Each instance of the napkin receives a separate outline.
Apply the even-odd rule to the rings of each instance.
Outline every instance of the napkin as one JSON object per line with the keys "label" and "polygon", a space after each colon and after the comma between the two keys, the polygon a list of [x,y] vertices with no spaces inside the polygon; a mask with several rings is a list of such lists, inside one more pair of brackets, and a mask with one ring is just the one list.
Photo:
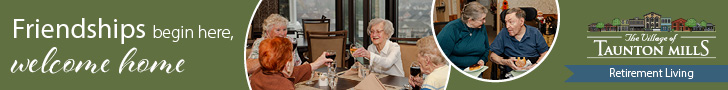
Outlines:
{"label": "napkin", "polygon": [[376,76],[377,75],[367,75],[364,79],[353,88],[355,90],[386,90],[382,83],[378,79]]}

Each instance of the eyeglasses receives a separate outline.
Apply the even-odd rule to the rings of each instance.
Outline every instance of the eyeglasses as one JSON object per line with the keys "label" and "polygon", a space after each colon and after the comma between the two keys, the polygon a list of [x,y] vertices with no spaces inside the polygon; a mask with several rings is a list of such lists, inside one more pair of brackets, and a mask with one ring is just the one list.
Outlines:
{"label": "eyeglasses", "polygon": [[384,30],[377,30],[371,29],[373,30],[369,30],[369,33],[372,34],[376,34],[384,32]]}
{"label": "eyeglasses", "polygon": [[273,29],[273,31],[287,31],[289,29],[285,28],[282,28],[278,29]]}

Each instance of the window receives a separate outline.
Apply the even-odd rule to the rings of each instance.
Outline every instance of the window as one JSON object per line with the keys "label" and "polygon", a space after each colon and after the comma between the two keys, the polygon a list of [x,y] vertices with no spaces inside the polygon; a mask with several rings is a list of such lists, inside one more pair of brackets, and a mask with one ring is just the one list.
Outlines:
{"label": "window", "polygon": [[433,0],[399,0],[397,7],[398,11],[397,13],[398,19],[398,25],[395,26],[399,31],[395,33],[398,33],[396,37],[403,38],[419,38],[432,35],[432,27],[431,12]]}
{"label": "window", "polygon": [[330,30],[336,30],[336,23],[337,23],[335,19],[335,1],[333,0],[297,0],[296,3],[296,14],[298,17],[297,21],[302,22],[301,19],[321,19],[322,15],[327,17],[327,19],[331,19],[330,22]]}

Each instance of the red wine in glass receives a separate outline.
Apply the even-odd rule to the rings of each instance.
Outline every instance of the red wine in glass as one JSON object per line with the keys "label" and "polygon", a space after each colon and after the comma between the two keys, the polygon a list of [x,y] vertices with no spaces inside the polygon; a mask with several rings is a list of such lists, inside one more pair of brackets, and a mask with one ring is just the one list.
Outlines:
{"label": "red wine in glass", "polygon": [[421,70],[420,67],[416,66],[418,67],[410,67],[410,72],[412,73],[409,73],[413,76],[418,76],[416,75],[420,74]]}
{"label": "red wine in glass", "polygon": [[[297,48],[297,43],[293,43],[292,50],[294,50],[294,52]],[[296,53],[297,53],[297,52],[296,51]]]}
{"label": "red wine in glass", "polygon": [[334,60],[336,56],[336,52],[335,52],[332,50],[328,50],[324,52],[327,52],[327,55],[325,55],[325,58],[331,59],[335,61],[333,62],[329,62],[328,64],[334,67],[335,67],[334,62],[336,61]]}
{"label": "red wine in glass", "polygon": [[326,55],[325,57],[331,59],[335,59],[336,55],[337,54],[328,54],[330,55]]}

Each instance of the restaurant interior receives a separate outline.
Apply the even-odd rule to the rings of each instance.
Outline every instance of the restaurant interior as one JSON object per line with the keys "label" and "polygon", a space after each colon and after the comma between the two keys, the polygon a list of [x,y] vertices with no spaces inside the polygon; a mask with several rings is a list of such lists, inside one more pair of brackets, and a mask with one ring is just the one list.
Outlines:
{"label": "restaurant interior", "polygon": [[[311,62],[324,51],[331,50],[337,54],[334,59],[336,67],[336,71],[343,71],[348,69],[353,65],[355,61],[351,54],[351,45],[360,45],[367,48],[372,43],[366,29],[371,19],[378,18],[382,18],[393,22],[394,32],[390,40],[399,44],[401,53],[401,57],[404,68],[405,75],[410,75],[410,64],[417,59],[418,50],[415,42],[420,38],[433,35],[432,25],[432,3],[435,1],[425,0],[262,0],[254,15],[251,25],[248,32],[246,47],[246,56],[250,54],[251,48],[255,40],[262,37],[263,32],[262,27],[265,17],[271,14],[279,14],[288,19],[289,19],[288,30],[288,37],[295,38],[295,46],[302,61]],[[380,80],[385,86],[400,87],[408,83],[406,77],[381,77]],[[348,79],[339,79],[340,85],[336,86],[346,88],[351,87],[360,81],[354,80],[347,84]],[[316,85],[307,85],[314,88],[324,88]],[[320,68],[316,70],[325,72],[325,69]]]}

